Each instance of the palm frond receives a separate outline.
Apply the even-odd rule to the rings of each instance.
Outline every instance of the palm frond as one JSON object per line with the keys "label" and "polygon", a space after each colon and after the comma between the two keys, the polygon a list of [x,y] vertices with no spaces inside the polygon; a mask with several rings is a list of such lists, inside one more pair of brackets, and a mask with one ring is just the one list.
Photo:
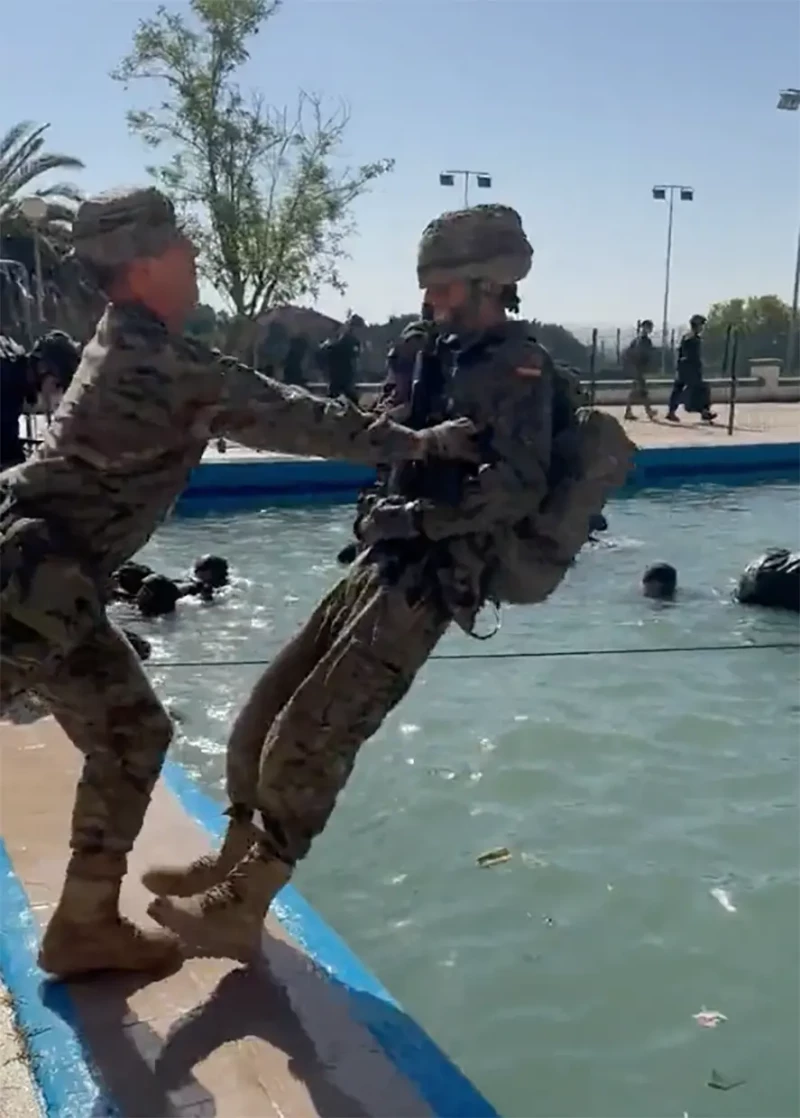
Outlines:
{"label": "palm frond", "polygon": [[[0,210],[9,208],[20,195],[32,192],[34,182],[43,176],[59,170],[81,170],[85,165],[80,159],[62,152],[50,152],[43,149],[45,133],[50,125],[36,126],[27,120],[11,127],[0,139]],[[36,188],[35,193],[46,201],[77,202],[82,198],[77,188],[70,183],[59,182]]]}
{"label": "palm frond", "polygon": [[49,203],[56,200],[78,204],[83,200],[84,196],[83,192],[73,184],[68,182],[59,182],[43,188],[38,189],[34,192],[36,196],[41,198]]}
{"label": "palm frond", "polygon": [[[21,121],[11,127],[0,139],[0,162],[13,149],[17,147],[26,134],[36,127],[34,123],[30,121]],[[38,131],[43,131],[46,126]]]}
{"label": "palm frond", "polygon": [[43,135],[48,126],[42,126],[31,134],[21,138],[17,145],[9,150],[0,163],[0,180],[16,173],[19,168],[38,154],[44,143]]}

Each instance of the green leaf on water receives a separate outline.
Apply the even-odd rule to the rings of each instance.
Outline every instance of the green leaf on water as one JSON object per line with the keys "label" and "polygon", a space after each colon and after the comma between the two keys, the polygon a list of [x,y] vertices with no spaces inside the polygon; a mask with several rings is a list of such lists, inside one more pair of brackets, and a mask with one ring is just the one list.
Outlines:
{"label": "green leaf on water", "polygon": [[476,860],[478,866],[482,868],[487,868],[504,863],[511,859],[511,852],[506,847],[501,847],[486,852],[480,855]]}

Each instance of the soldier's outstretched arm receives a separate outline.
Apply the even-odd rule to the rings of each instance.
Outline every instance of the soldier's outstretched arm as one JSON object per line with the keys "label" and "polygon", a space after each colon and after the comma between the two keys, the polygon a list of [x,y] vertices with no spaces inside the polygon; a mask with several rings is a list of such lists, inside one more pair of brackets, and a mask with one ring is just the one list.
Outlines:
{"label": "soldier's outstretched arm", "polygon": [[[487,397],[481,418],[491,429],[491,461],[481,466],[476,478],[468,482],[462,499],[456,507],[423,502],[419,514],[421,532],[431,540],[490,530],[499,523],[515,523],[536,511],[547,492],[552,440],[552,414],[554,375],[549,357],[534,350],[524,354],[498,354],[482,373],[481,381],[486,385]],[[508,365],[509,358],[520,363]]]}
{"label": "soldier's outstretched arm", "polygon": [[298,387],[275,381],[229,358],[219,358],[223,374],[221,406],[212,424],[212,435],[226,435],[255,449],[329,458],[338,458],[371,465],[387,462],[420,459],[431,453],[447,458],[475,459],[478,453],[472,442],[474,428],[466,421],[444,424],[422,431],[415,431],[397,424],[386,418],[377,419],[344,399],[319,398]]}

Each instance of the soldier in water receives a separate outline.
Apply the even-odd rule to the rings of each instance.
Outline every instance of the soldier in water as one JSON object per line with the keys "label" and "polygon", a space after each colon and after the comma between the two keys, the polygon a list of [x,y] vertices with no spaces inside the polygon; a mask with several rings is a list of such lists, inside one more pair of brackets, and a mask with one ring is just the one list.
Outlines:
{"label": "soldier in water", "polygon": [[471,456],[469,423],[418,433],[362,413],[347,401],[319,399],[273,381],[182,336],[183,323],[197,300],[195,249],[177,225],[170,200],[152,187],[84,201],[72,225],[75,252],[110,300],[42,444],[30,459],[0,475],[0,698],[4,707],[27,690],[38,694],[85,758],[72,816],[71,853],[62,894],[44,935],[38,962],[45,971],[61,977],[104,969],[150,970],[174,963],[180,946],[159,930],[144,931],[119,915],[119,892],[129,853],[140,830],[172,733],[172,725],[128,642],[106,617],[107,591],[113,572],[139,550],[174,504],[211,438],[224,434],[255,448],[374,462],[443,453],[462,458]]}
{"label": "soldier in water", "polygon": [[532,251],[517,213],[505,206],[482,206],[441,216],[424,230],[419,250],[417,275],[439,325],[457,333],[460,344],[445,397],[452,415],[468,416],[480,431],[481,466],[458,468],[454,487],[453,464],[433,463],[421,470],[402,468],[389,483],[389,495],[373,505],[361,526],[358,558],[259,679],[233,730],[228,746],[229,826],[220,852],[184,867],[155,866],[142,880],[157,895],[148,912],[200,952],[248,960],[258,952],[263,921],[272,901],[325,826],[363,746],[403,696],[453,620],[471,633],[477,612],[485,602],[541,602],[558,586],[610,491],[625,480],[632,446],[617,420],[596,411],[577,415],[546,351],[536,341],[528,322],[510,320],[505,311],[518,309],[516,285],[531,269]]}

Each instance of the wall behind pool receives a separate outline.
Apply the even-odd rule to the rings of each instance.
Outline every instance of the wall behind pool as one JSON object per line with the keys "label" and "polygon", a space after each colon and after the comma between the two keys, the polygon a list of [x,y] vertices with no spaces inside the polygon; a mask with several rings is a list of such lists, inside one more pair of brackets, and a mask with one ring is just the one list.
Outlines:
{"label": "wall behind pool", "polygon": [[[204,460],[192,473],[180,503],[186,512],[191,505],[197,508],[220,499],[247,502],[258,499],[268,502],[351,499],[358,490],[374,481],[374,470],[344,462],[309,459],[252,456],[247,458]],[[711,481],[800,480],[800,442],[789,442],[680,447],[641,448],[637,451],[628,483],[629,487],[664,486]]]}

